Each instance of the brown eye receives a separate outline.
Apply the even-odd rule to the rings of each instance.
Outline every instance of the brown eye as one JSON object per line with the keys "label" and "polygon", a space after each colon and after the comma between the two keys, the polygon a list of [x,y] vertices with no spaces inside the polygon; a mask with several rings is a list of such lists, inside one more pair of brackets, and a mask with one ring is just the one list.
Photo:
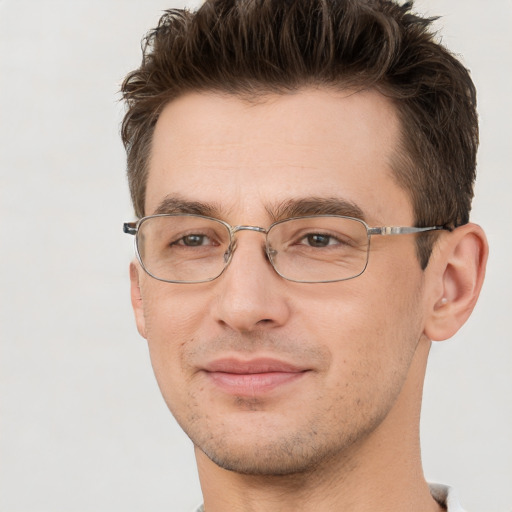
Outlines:
{"label": "brown eye", "polygon": [[325,247],[331,244],[332,242],[332,237],[327,235],[319,234],[311,234],[306,236],[305,239],[306,240],[308,245],[312,247]]}
{"label": "brown eye", "polygon": [[172,245],[176,245],[188,247],[199,247],[204,246],[215,245],[213,241],[206,235],[198,234],[190,234],[185,236],[184,236],[175,241],[170,244]]}
{"label": "brown eye", "polygon": [[205,239],[207,239],[208,238],[203,235],[188,235],[182,239],[184,245],[191,246],[199,246],[204,245]]}

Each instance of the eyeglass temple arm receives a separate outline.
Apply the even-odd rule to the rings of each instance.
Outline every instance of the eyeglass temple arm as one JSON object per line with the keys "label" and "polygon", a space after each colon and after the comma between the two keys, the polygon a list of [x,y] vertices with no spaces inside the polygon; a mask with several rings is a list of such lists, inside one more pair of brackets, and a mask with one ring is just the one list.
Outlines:
{"label": "eyeglass temple arm", "polygon": [[410,227],[390,226],[376,227],[368,228],[368,235],[393,235],[408,234],[424,232],[429,231],[444,230],[453,231],[453,227],[446,225],[442,226],[420,227]]}
{"label": "eyeglass temple arm", "polygon": [[[394,235],[418,233],[421,232],[439,230],[447,230],[452,231],[454,227],[446,226],[420,227],[404,227],[394,226],[374,227],[368,228],[368,235]],[[132,235],[136,235],[137,231],[137,222],[129,222],[123,224],[123,232]],[[233,231],[250,229],[264,232],[263,228],[257,228],[245,226],[236,226]]]}
{"label": "eyeglass temple arm", "polygon": [[136,223],[134,222],[130,222],[128,223],[124,223],[123,226],[123,232],[132,235],[136,235],[137,231]]}

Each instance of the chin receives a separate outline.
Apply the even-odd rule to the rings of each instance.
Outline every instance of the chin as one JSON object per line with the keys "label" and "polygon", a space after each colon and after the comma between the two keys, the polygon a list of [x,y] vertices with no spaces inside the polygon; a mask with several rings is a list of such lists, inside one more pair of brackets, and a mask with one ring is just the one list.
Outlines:
{"label": "chin", "polygon": [[306,453],[302,450],[297,450],[301,453],[295,453],[281,447],[277,449],[274,447],[270,448],[260,448],[252,447],[249,449],[239,449],[236,453],[232,450],[227,451],[219,450],[203,450],[199,447],[211,461],[221,468],[230,471],[245,475],[260,476],[285,476],[308,473],[313,471],[318,467],[321,457]]}
{"label": "chin", "polygon": [[311,473],[318,470],[321,466],[336,458],[348,450],[354,441],[354,437],[341,435],[329,436],[327,432],[320,433],[314,429],[292,430],[282,429],[262,429],[251,433],[246,432],[242,435],[236,432],[211,433],[208,437],[202,435],[196,436],[188,434],[195,446],[220,468],[241,474],[259,476],[284,476]]}

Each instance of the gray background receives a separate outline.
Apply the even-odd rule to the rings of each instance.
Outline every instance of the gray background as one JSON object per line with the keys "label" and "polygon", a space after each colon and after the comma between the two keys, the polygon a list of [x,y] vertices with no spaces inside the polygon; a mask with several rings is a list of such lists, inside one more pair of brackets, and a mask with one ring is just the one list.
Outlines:
{"label": "gray background", "polygon": [[[166,409],[153,378],[145,343],[136,333],[129,302],[128,264],[132,255],[132,240],[121,232],[122,222],[133,218],[124,177],[124,154],[118,135],[122,111],[116,96],[122,76],[140,63],[140,36],[156,24],[162,9],[180,4],[172,0],[0,0],[0,387],[0,511],[188,511],[201,501],[191,446]],[[445,15],[438,23],[445,45],[463,56],[478,86],[481,123],[479,177],[473,219],[485,227],[491,246],[487,281],[475,314],[454,340],[434,345],[428,372],[422,426],[423,455],[427,479],[454,484],[469,512],[512,512],[512,346],[510,320],[512,302],[511,257],[511,94],[512,2],[508,0],[423,0],[417,4],[419,12]]]}

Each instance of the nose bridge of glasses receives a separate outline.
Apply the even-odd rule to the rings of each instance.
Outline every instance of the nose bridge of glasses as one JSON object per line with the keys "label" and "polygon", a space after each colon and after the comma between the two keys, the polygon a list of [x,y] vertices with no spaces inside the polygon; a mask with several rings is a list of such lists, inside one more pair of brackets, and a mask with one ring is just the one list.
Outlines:
{"label": "nose bridge of glasses", "polygon": [[235,250],[237,246],[237,240],[234,235],[240,231],[250,231],[266,235],[268,231],[267,229],[258,226],[240,225],[235,226],[231,226],[230,229],[231,240],[229,246],[224,254],[224,260],[226,265],[229,263]]}
{"label": "nose bridge of glasses", "polygon": [[239,226],[235,226],[231,227],[231,234],[233,235],[239,231],[243,231],[244,230],[257,232],[265,234],[267,233],[267,230],[264,228],[256,226],[242,225],[237,225]]}

